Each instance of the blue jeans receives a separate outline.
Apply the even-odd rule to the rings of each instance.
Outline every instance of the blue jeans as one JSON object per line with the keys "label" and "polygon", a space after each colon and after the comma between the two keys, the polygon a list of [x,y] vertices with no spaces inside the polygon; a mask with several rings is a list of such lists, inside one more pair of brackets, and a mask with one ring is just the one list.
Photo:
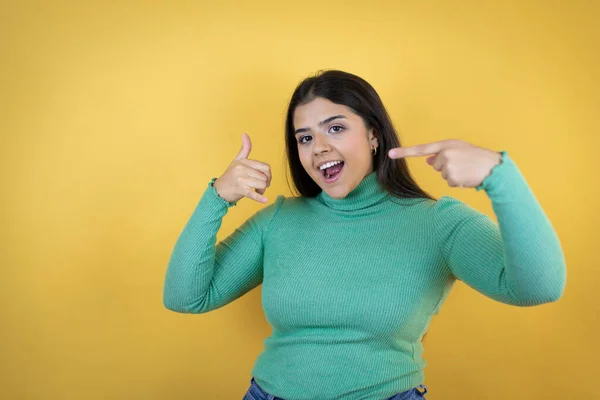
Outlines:
{"label": "blue jeans", "polygon": [[[253,377],[250,382],[250,386],[248,390],[242,400],[285,400],[267,393],[259,386]],[[424,395],[427,393],[427,388],[423,385],[419,385],[419,386],[403,392],[394,395],[385,400],[418,400],[425,399]]]}

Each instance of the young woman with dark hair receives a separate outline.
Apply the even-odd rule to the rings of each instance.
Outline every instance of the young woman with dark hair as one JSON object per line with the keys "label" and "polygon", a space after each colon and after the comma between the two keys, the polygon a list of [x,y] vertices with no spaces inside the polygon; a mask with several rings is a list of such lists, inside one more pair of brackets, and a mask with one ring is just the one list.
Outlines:
{"label": "young woman with dark hair", "polygon": [[[205,313],[225,306],[262,283],[262,302],[266,318],[273,330],[253,368],[251,383],[244,400],[356,399],[403,400],[422,398],[427,391],[424,382],[423,338],[433,316],[437,314],[457,279],[490,298],[509,305],[527,307],[555,301],[561,297],[566,283],[566,264],[557,234],[519,170],[506,151],[498,152],[455,139],[403,148],[387,112],[374,88],[359,76],[331,69],[302,80],[292,95],[285,123],[286,149],[295,197],[277,196],[274,203],[261,209],[217,245],[216,236],[225,213],[244,196],[266,204],[265,190],[271,185],[270,165],[250,158],[251,140],[246,134],[239,154],[220,177],[212,179],[175,245],[165,277],[164,304],[168,309],[183,313]],[[437,200],[420,188],[411,176],[404,158],[428,155],[427,161],[452,187],[485,189],[499,222],[447,195]]]}

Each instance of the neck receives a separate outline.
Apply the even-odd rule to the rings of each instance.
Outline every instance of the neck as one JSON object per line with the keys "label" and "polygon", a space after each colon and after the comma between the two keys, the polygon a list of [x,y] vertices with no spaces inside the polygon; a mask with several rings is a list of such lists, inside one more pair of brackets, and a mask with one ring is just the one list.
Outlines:
{"label": "neck", "polygon": [[376,170],[364,177],[358,185],[349,193],[344,198],[338,199],[333,198],[323,191],[317,195],[317,199],[322,203],[332,209],[346,211],[358,210],[366,208],[379,203],[389,195],[385,188],[378,183]]}

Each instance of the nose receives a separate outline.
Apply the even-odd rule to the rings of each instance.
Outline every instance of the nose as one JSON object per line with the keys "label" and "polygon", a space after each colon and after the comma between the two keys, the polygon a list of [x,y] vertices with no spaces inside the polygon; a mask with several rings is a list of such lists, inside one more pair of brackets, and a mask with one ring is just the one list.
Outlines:
{"label": "nose", "polygon": [[331,149],[326,137],[320,133],[316,133],[313,137],[313,150],[314,154],[318,154],[322,153]]}

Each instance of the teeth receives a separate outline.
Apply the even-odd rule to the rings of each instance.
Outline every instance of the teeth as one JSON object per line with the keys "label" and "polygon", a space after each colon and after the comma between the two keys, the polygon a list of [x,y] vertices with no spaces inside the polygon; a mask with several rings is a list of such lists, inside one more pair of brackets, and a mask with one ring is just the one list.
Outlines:
{"label": "teeth", "polygon": [[325,170],[323,169],[328,168],[332,166],[342,162],[343,161],[333,161],[328,163],[327,163],[321,166],[320,169],[321,170]]}

